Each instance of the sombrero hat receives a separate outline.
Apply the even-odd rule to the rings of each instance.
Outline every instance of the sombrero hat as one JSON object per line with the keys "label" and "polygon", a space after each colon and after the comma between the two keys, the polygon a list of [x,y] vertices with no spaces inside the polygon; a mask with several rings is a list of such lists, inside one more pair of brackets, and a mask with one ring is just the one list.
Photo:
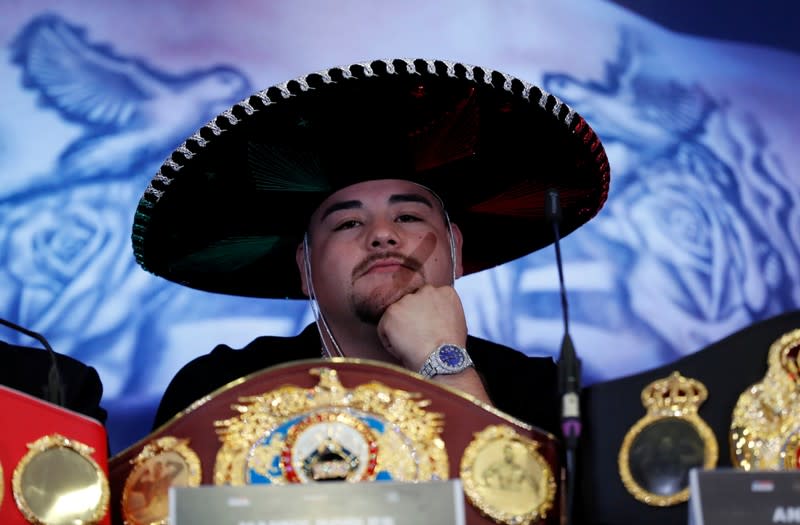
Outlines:
{"label": "sombrero hat", "polygon": [[260,91],[222,113],[186,140],[164,163],[142,196],[135,215],[132,238],[135,257],[144,270],[190,287],[217,293],[272,298],[302,298],[294,254],[314,209],[330,194],[350,184],[375,179],[407,179],[424,185],[440,195],[451,217],[464,233],[463,260],[465,274],[481,271],[524,256],[553,242],[553,234],[544,214],[544,197],[550,187],[560,191],[563,216],[560,233],[565,236],[595,216],[606,200],[609,184],[609,168],[605,152],[596,134],[578,114],[554,96],[522,80],[488,69],[449,61],[395,59],[360,63],[313,73]]}

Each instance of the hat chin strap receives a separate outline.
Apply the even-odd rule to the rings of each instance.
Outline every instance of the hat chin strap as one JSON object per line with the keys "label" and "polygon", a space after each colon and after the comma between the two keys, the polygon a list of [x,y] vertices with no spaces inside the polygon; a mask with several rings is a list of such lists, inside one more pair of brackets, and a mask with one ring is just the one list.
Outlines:
{"label": "hat chin strap", "polygon": [[[322,337],[323,353],[323,357],[345,357],[332,332],[319,306],[314,289],[310,259],[310,246],[308,240],[308,232],[303,237],[303,261],[304,271],[306,279],[310,305],[315,318],[315,322]],[[450,219],[445,210],[444,217],[448,234],[449,247],[451,262],[451,285],[454,285],[456,280],[456,251],[455,242]],[[326,339],[329,340],[333,348],[333,352],[328,345]]]}
{"label": "hat chin strap", "polygon": [[[304,271],[306,279],[310,305],[313,313],[318,330],[321,334],[323,357],[345,357],[333,334],[319,306],[315,293],[313,283],[310,259],[310,248],[308,240],[308,232],[303,237],[304,267]],[[328,345],[328,339],[333,347],[333,352]]]}
{"label": "hat chin strap", "polygon": [[451,285],[454,286],[457,278],[456,271],[456,249],[454,237],[452,229],[452,225],[450,220],[449,215],[446,211],[443,211],[448,235],[451,263]]}
{"label": "hat chin strap", "polygon": [[436,198],[441,208],[448,235],[451,264],[451,286],[454,286],[457,278],[456,271],[456,248],[451,221],[443,200],[437,193],[430,188],[422,184],[414,182],[414,184],[425,190]]}

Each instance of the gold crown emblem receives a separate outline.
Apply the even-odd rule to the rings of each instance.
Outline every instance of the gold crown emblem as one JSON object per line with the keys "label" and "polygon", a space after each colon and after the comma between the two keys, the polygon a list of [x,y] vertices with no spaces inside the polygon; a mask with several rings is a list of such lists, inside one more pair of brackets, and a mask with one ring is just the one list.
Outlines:
{"label": "gold crown emblem", "polygon": [[795,329],[782,335],[771,344],[768,353],[768,369],[762,380],[750,386],[741,393],[734,408],[729,432],[734,466],[747,470],[790,470],[800,469],[800,441],[797,430],[800,426],[800,379],[797,374],[800,367],[800,329]]}
{"label": "gold crown emblem", "polygon": [[625,487],[636,499],[648,505],[664,507],[686,502],[689,498],[688,473],[695,467],[714,469],[718,460],[719,448],[713,431],[699,415],[699,406],[708,398],[708,390],[701,382],[681,375],[677,370],[666,377],[652,382],[641,391],[641,400],[648,412],[629,429],[624,438],[618,456],[618,465],[620,476]]}
{"label": "gold crown emblem", "polygon": [[697,412],[700,405],[708,398],[708,392],[705,386],[698,381],[682,376],[678,371],[674,371],[667,378],[656,380],[643,389],[641,395],[642,402],[649,412],[661,412],[678,413]]}
{"label": "gold crown emblem", "polygon": [[770,372],[772,369],[783,370],[788,374],[790,380],[795,383],[800,383],[800,329],[796,329],[785,334],[771,344],[769,352]]}

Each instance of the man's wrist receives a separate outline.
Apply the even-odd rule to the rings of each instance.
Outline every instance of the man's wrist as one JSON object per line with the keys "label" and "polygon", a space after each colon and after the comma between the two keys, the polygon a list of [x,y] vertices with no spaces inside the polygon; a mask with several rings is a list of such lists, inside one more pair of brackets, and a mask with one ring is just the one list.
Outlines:
{"label": "man's wrist", "polygon": [[473,363],[465,348],[454,344],[445,343],[441,345],[429,355],[420,368],[419,374],[427,378],[431,378],[440,375],[448,375],[457,374],[473,366]]}

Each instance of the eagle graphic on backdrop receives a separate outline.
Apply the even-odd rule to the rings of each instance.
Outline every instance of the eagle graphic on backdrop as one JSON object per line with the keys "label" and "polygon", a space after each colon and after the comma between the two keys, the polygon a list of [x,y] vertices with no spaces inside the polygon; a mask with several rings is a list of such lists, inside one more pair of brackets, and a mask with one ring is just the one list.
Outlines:
{"label": "eagle graphic on backdrop", "polygon": [[[54,163],[42,173],[13,172],[14,179],[0,189],[0,308],[19,324],[46,335],[55,350],[92,363],[102,375],[108,398],[137,389],[147,380],[148,363],[137,363],[141,359],[156,359],[165,346],[166,326],[153,322],[185,307],[184,292],[137,270],[130,246],[131,216],[147,182],[170,152],[202,125],[252,92],[248,79],[236,69],[221,65],[175,74],[157,70],[142,59],[118,54],[110,45],[91,43],[84,29],[55,14],[43,14],[24,25],[9,45],[12,64],[20,69],[21,89],[36,96],[41,112],[53,113],[76,130],[63,136],[52,131],[54,142],[65,137],[63,145],[50,147]],[[48,155],[47,136],[27,125],[26,131],[43,144],[39,154]],[[136,348],[150,348],[148,353],[135,352]]]}
{"label": "eagle graphic on backdrop", "polygon": [[221,66],[175,75],[156,70],[141,60],[118,55],[107,46],[89,43],[83,29],[72,25],[55,15],[48,14],[36,18],[25,26],[11,45],[12,61],[22,69],[23,87],[38,92],[42,106],[58,112],[63,119],[84,126],[85,132],[61,153],[58,179],[51,182],[60,186],[70,181],[95,177],[125,177],[147,162],[160,161],[189,134],[206,123],[208,119],[250,94],[249,82],[241,73],[229,67]]}
{"label": "eagle graphic on backdrop", "polygon": [[[678,80],[650,62],[651,51],[633,31],[621,26],[618,55],[606,63],[605,76],[600,80],[576,78],[560,72],[544,75],[544,87],[579,108],[583,116],[593,123],[609,151],[616,169],[609,202],[602,216],[585,230],[606,242],[595,242],[594,255],[601,261],[614,260],[617,280],[614,289],[626,291],[610,297],[630,310],[621,318],[628,327],[634,318],[638,328],[651,332],[644,338],[658,353],[658,362],[667,362],[698,349],[753,322],[792,308],[800,295],[789,291],[800,276],[792,229],[785,220],[795,205],[797,194],[793,190],[757,115],[740,112],[733,102],[714,95],[713,85]],[[585,308],[584,323],[611,328],[615,320],[601,314],[609,309]],[[588,242],[579,248],[592,252]]]}

